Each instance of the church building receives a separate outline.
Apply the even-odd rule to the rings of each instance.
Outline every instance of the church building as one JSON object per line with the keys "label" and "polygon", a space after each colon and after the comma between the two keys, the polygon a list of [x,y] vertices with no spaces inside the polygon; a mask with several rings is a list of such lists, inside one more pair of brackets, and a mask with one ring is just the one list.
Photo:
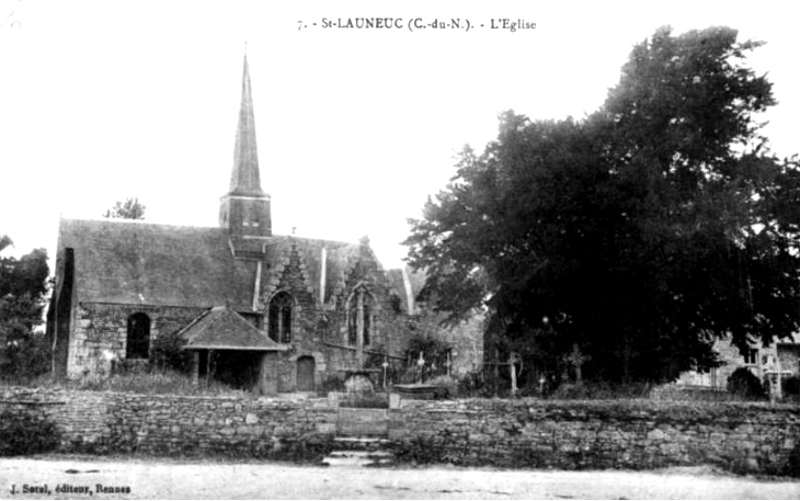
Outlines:
{"label": "church building", "polygon": [[179,336],[192,357],[194,375],[200,379],[213,377],[242,388],[254,389],[263,394],[315,390],[330,376],[344,377],[347,371],[362,368],[367,357],[401,360],[410,333],[406,328],[412,291],[404,269],[395,279],[381,267],[367,240],[351,243],[272,234],[270,196],[262,189],[248,64],[245,56],[233,167],[228,192],[219,200],[219,227],[186,227],[118,219],[89,220],[67,219],[60,220],[55,274],[56,278],[47,328],[53,340],[55,375],[61,378],[105,377],[118,365],[148,365],[155,341],[164,336]]}

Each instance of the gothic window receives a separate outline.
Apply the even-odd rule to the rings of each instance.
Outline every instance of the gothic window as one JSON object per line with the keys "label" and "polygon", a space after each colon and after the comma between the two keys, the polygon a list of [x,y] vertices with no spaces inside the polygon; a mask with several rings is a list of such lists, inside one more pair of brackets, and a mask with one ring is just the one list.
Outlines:
{"label": "gothic window", "polygon": [[127,322],[126,359],[147,359],[149,355],[150,327],[150,318],[144,313],[139,312],[133,314],[128,317]]}
{"label": "gothic window", "polygon": [[359,338],[364,346],[369,345],[373,328],[372,321],[374,300],[364,286],[359,286],[350,297],[348,305],[347,325],[348,329],[348,345],[359,345]]}
{"label": "gothic window", "polygon": [[274,296],[270,302],[269,311],[269,334],[270,338],[277,342],[284,343],[290,343],[292,340],[292,312],[294,301],[292,295],[286,292],[279,292]]}
{"label": "gothic window", "polygon": [[758,355],[758,349],[747,349],[743,356],[745,364],[750,365],[754,365],[757,363]]}

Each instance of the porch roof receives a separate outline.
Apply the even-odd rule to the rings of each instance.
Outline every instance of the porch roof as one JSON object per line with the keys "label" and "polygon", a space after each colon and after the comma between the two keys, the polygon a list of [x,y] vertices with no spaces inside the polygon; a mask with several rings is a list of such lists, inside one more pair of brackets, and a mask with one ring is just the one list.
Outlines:
{"label": "porch roof", "polygon": [[182,349],[193,350],[207,349],[220,350],[275,351],[283,351],[289,348],[272,340],[233,310],[224,306],[209,309],[195,319],[178,334],[188,342]]}

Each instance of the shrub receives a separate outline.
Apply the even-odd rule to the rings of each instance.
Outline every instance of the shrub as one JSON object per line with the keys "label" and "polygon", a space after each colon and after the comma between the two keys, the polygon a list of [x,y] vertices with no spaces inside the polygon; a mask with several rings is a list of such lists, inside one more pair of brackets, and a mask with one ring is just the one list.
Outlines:
{"label": "shrub", "polygon": [[456,398],[458,394],[458,382],[450,376],[444,375],[435,377],[426,383],[438,387],[435,391],[435,398],[440,399],[449,399]]}
{"label": "shrub", "polygon": [[765,397],[765,391],[759,379],[746,368],[740,367],[733,372],[729,378],[727,384],[728,393],[747,399],[761,399]]}
{"label": "shrub", "polygon": [[0,415],[0,456],[27,455],[52,451],[57,447],[60,441],[60,433],[54,423],[38,415],[21,412],[14,412],[5,409]]}
{"label": "shrub", "polygon": [[187,372],[191,366],[192,358],[192,353],[182,349],[186,342],[177,332],[159,336],[154,339],[152,344],[150,362],[151,366],[162,370],[168,369],[180,372]]}
{"label": "shrub", "polygon": [[388,395],[384,393],[382,394],[363,395],[347,394],[339,403],[339,407],[348,408],[355,408],[388,409],[389,407]]}
{"label": "shrub", "polygon": [[345,390],[344,379],[340,376],[336,375],[332,375],[325,378],[318,389],[318,395],[323,396],[327,396],[331,392],[344,392]]}
{"label": "shrub", "polygon": [[786,396],[800,396],[800,376],[795,375],[788,378],[783,381],[783,391]]}
{"label": "shrub", "polygon": [[466,374],[458,379],[457,388],[458,396],[462,398],[487,397],[492,397],[492,389],[487,384],[481,369],[477,369]]}
{"label": "shrub", "polygon": [[800,443],[797,443],[794,448],[790,453],[788,459],[785,469],[783,473],[787,476],[795,478],[800,478]]}
{"label": "shrub", "polygon": [[9,342],[7,346],[0,347],[0,379],[13,384],[28,384],[33,380],[49,373],[51,364],[51,345],[44,334],[33,334],[16,339],[13,343]]}

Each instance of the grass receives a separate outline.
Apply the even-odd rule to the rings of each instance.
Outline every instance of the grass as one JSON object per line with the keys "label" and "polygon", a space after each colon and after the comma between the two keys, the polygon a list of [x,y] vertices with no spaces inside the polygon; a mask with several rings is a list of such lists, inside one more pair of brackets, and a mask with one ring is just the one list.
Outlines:
{"label": "grass", "polygon": [[42,388],[53,388],[73,390],[98,391],[104,391],[142,394],[212,396],[243,396],[249,394],[243,390],[239,390],[213,380],[206,384],[196,384],[191,376],[169,370],[152,370],[147,372],[130,372],[102,378],[88,378],[76,381],[57,382],[48,377],[42,377],[20,386]]}

